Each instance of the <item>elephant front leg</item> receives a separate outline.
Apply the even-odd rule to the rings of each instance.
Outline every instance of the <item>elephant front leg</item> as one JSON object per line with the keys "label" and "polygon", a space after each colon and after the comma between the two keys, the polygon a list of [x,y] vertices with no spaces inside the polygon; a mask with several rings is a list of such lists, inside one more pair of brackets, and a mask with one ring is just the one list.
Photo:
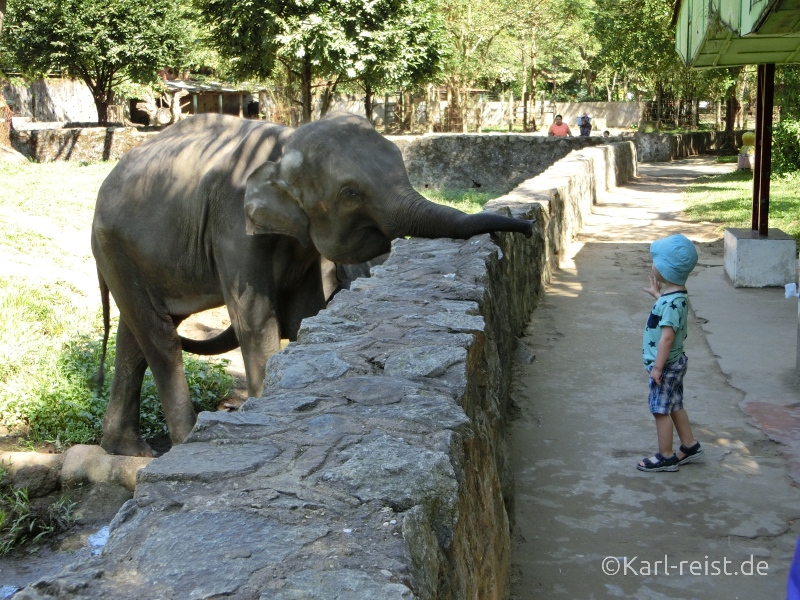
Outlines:
{"label": "elephant front leg", "polygon": [[110,392],[109,403],[103,421],[103,434],[100,446],[110,454],[153,457],[153,450],[142,438],[140,432],[140,396],[142,384],[147,365],[145,357],[127,324],[120,318],[117,334],[115,370]]}
{"label": "elephant front leg", "polygon": [[252,331],[247,335],[240,337],[240,343],[247,380],[249,397],[260,397],[262,394],[266,363],[268,358],[280,350],[280,334],[277,319],[272,319],[267,321],[259,332]]}
{"label": "elephant front leg", "polygon": [[227,305],[231,322],[239,341],[246,375],[249,397],[260,397],[262,393],[266,362],[268,358],[280,350],[281,335],[278,320],[271,303],[264,295],[228,299]]}

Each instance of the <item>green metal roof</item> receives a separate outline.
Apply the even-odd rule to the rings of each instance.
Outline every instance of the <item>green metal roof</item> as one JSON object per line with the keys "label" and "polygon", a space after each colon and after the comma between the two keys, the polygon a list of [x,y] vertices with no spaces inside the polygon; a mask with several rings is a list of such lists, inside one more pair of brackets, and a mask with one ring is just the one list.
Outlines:
{"label": "green metal roof", "polygon": [[695,68],[710,68],[772,63],[779,64],[800,63],[800,0],[683,0],[680,5],[676,26],[676,49],[686,64]]}

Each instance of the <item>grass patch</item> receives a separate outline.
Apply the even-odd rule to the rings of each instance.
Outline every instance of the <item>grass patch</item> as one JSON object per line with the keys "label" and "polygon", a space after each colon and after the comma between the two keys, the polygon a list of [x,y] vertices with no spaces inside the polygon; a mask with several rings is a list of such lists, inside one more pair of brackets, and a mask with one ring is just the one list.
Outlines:
{"label": "grass patch", "polygon": [[[65,445],[96,442],[100,439],[102,418],[106,408],[113,371],[114,343],[110,342],[106,379],[104,389],[96,390],[91,378],[99,366],[101,331],[100,298],[90,246],[90,233],[96,196],[101,183],[116,163],[58,163],[0,164],[0,251],[5,259],[0,264],[0,424],[24,436],[29,443],[56,442]],[[193,401],[198,410],[213,410],[219,400],[228,395],[233,380],[225,371],[226,361],[200,359],[185,354],[184,365]],[[142,389],[141,433],[149,439],[167,431],[154,383],[149,371]]]}
{"label": "grass patch", "polygon": [[[729,227],[740,228],[750,228],[752,220],[752,172],[747,170],[738,170],[730,173],[700,178],[684,191],[684,198],[686,202],[684,213],[691,221],[718,223],[720,232]],[[791,235],[800,243],[800,171],[773,178],[770,183],[769,227],[778,228]]]}
{"label": "grass patch", "polygon": [[473,189],[446,189],[438,190],[426,189],[420,193],[431,201],[458,209],[466,213],[472,214],[480,212],[488,201],[504,195],[504,192],[496,191],[481,191]]}
{"label": "grass patch", "polygon": [[16,548],[26,545],[33,545],[68,529],[74,521],[73,512],[76,504],[65,495],[50,504],[34,506],[30,502],[26,488],[13,488],[6,483],[7,471],[0,465],[0,556],[7,554]]}

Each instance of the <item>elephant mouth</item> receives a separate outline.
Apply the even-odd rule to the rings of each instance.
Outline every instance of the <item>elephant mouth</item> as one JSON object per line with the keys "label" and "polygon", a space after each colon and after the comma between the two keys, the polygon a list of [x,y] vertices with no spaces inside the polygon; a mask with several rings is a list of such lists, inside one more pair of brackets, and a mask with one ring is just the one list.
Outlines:
{"label": "elephant mouth", "polygon": [[356,232],[351,232],[345,243],[334,245],[336,251],[329,253],[321,252],[326,258],[338,264],[357,264],[366,262],[391,250],[391,241],[378,228],[366,228]]}

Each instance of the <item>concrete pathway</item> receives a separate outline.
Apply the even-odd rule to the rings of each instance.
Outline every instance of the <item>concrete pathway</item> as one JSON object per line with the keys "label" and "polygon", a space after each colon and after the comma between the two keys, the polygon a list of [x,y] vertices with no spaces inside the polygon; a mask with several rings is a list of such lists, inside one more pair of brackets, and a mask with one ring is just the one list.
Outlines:
{"label": "concrete pathway", "polygon": [[[788,567],[800,529],[800,458],[800,397],[795,370],[798,302],[784,299],[783,289],[734,289],[724,275],[722,242],[714,226],[688,223],[681,217],[680,189],[700,175],[731,169],[706,157],[665,164],[641,165],[639,179],[602,200],[579,238],[569,248],[522,340],[535,360],[518,362],[514,398],[520,414],[512,425],[512,450],[517,487],[513,549],[513,598],[601,599],[784,598]],[[641,290],[650,268],[649,242],[678,231],[688,235],[697,244],[701,262],[687,283],[693,312],[686,346],[689,358],[685,406],[707,456],[675,473],[641,473],[635,462],[657,450],[655,426],[646,404],[647,378],[640,361],[642,329],[653,299]]]}

